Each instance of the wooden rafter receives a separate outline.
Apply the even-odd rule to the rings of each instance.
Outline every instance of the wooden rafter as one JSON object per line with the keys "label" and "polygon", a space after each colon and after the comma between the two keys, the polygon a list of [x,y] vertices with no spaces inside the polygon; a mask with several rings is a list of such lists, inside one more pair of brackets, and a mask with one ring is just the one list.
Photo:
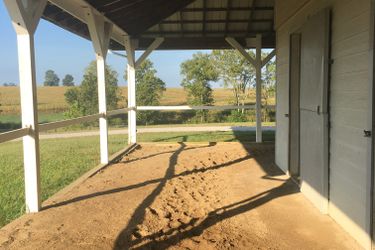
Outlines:
{"label": "wooden rafter", "polygon": [[[272,11],[275,9],[272,7],[232,7],[228,10],[232,11],[253,11],[251,10],[258,11]],[[180,11],[182,12],[200,12],[204,10],[203,8],[196,8],[188,7],[190,8],[185,8]],[[228,9],[229,8],[206,8],[206,12],[226,12]]]}
{"label": "wooden rafter", "polygon": [[225,36],[227,36],[229,27],[229,23],[230,15],[232,4],[232,0],[227,0],[227,6],[225,22]]}
{"label": "wooden rafter", "polygon": [[[163,20],[175,13],[184,8],[196,0],[182,0],[178,1],[160,0],[155,0],[151,1],[147,0],[134,0],[130,1],[117,1],[119,6],[114,7],[114,4],[109,7],[105,8],[98,8],[99,11],[104,13],[108,17],[116,24],[120,26],[130,35],[135,36],[141,34],[153,26],[159,24]],[[159,6],[163,6],[162,8]]]}
{"label": "wooden rafter", "polygon": [[179,12],[180,27],[180,31],[182,38],[184,35],[184,26],[183,13],[181,12]]}
{"label": "wooden rafter", "polygon": [[[253,10],[251,11],[250,12],[248,22],[247,29],[247,33],[250,33],[251,29],[252,23],[254,23],[253,21],[254,17],[254,13],[255,11]],[[256,7],[256,1],[258,0],[253,0],[252,2],[252,6],[250,7]]]}
{"label": "wooden rafter", "polygon": [[[93,7],[100,13],[105,14],[108,19],[125,32],[131,30],[136,33],[128,33],[133,37],[138,40],[137,49],[146,49],[149,44],[157,37],[164,37],[169,38],[157,49],[168,49],[168,47],[175,49],[211,49],[217,49],[228,48],[227,43],[220,41],[211,41],[211,38],[222,39],[227,35],[238,39],[242,39],[254,36],[260,32],[263,36],[263,40],[267,41],[266,48],[273,48],[275,39],[275,33],[273,29],[273,5],[265,6],[260,5],[260,1],[255,4],[249,0],[245,0],[252,3],[252,5],[243,6],[235,5],[234,0],[232,6],[227,7],[225,0],[223,6],[217,7],[211,6],[208,0],[200,1],[200,5],[188,5],[195,0],[183,0],[179,1],[161,0],[88,0],[84,0]],[[75,12],[64,11],[59,5],[53,4],[53,2],[63,2],[68,1],[73,3],[80,0],[52,0],[47,6],[43,18],[65,29],[81,36],[87,39],[90,39],[85,21],[74,15]],[[110,43],[111,49],[123,49],[123,40],[122,35],[119,43],[118,36],[112,36]],[[190,2],[164,18],[161,19],[161,13],[166,13],[166,9],[171,10],[171,6],[179,5],[185,1]],[[244,18],[233,15],[237,11],[253,11]],[[221,24],[222,30],[209,30],[209,23],[217,24]],[[153,25],[148,28],[144,26],[146,21],[150,24],[149,19],[158,20]],[[238,29],[234,29],[230,24],[238,24]],[[254,27],[254,23],[265,24],[258,27]],[[194,16],[200,15],[200,19],[193,19]],[[140,9],[139,6],[149,6],[144,9]],[[228,17],[229,22],[227,22],[226,15],[229,9]],[[103,10],[112,10],[113,12],[104,12]],[[174,14],[174,19],[167,18]],[[189,25],[195,29],[188,29]],[[246,43],[241,44],[246,47]]]}
{"label": "wooden rafter", "polygon": [[[202,20],[184,20],[183,23],[186,24],[194,24],[201,23],[205,24],[210,23],[225,23],[228,21],[224,19],[205,20],[203,18],[203,22]],[[252,23],[272,23],[273,21],[273,19],[254,19],[253,18]],[[248,23],[249,21],[249,19],[230,19],[230,23]],[[162,21],[161,24],[177,24],[181,23],[181,20],[164,20],[166,21]]]}
{"label": "wooden rafter", "polygon": [[207,20],[206,15],[207,11],[206,13],[207,5],[207,0],[203,0],[203,15],[202,30],[203,36],[206,36],[206,26]]}

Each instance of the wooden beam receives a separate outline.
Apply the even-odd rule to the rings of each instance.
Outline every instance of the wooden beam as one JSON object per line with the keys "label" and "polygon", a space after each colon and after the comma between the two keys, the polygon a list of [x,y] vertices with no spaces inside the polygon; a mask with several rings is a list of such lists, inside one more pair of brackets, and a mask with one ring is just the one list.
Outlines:
{"label": "wooden beam", "polygon": [[[233,11],[274,11],[274,7],[232,7],[228,10]],[[193,8],[189,7],[191,8],[186,8],[181,10],[181,12],[201,12],[205,9],[201,8]],[[225,8],[206,8],[206,11],[209,12],[225,12],[229,9]]]}
{"label": "wooden beam", "polygon": [[[138,106],[137,109],[139,111],[162,111],[181,110],[236,110],[240,108],[236,105],[228,105],[226,106]],[[240,107],[241,109],[254,109],[256,105],[245,105]]]}
{"label": "wooden beam", "polygon": [[255,59],[248,53],[246,51],[234,38],[228,37],[227,36],[226,40],[228,43],[242,55],[255,67],[256,67],[257,63],[256,59]]}
{"label": "wooden beam", "polygon": [[[249,16],[247,30],[248,35],[251,31],[251,25],[253,22],[254,12],[256,12],[251,10]],[[253,0],[252,2],[252,6],[250,7],[255,7],[256,3],[256,0]]]}
{"label": "wooden beam", "polygon": [[183,14],[182,12],[178,12],[179,14],[180,26],[180,30],[179,34],[180,33],[183,38],[185,33],[184,30],[184,23]]}
{"label": "wooden beam", "polygon": [[268,54],[266,58],[262,60],[262,68],[274,57],[276,56],[276,51],[275,49],[273,50]]}
{"label": "wooden beam", "polygon": [[[222,35],[217,36],[195,37],[170,37],[166,36],[164,41],[158,48],[158,50],[191,50],[208,49],[206,50],[215,49],[230,49],[234,48],[230,45],[228,43]],[[146,37],[146,36],[138,38],[138,43],[137,50],[146,50],[158,35]],[[238,36],[231,36],[246,49],[255,48],[256,44],[251,42],[247,42],[247,39],[242,35]],[[272,34],[271,36],[265,36],[262,42],[262,48],[273,49],[275,46],[275,38]],[[117,50],[124,50],[124,48],[119,46],[111,48]]]}
{"label": "wooden beam", "polygon": [[[231,31],[227,31],[227,35],[238,34],[236,35],[240,34],[244,37],[253,36],[260,33],[266,36],[269,35],[274,35],[273,31],[269,30],[256,30],[252,31],[249,35],[246,30],[233,30]],[[180,30],[176,31],[168,31],[163,32],[164,36],[175,35],[202,35],[202,30],[192,31],[181,30],[183,31]],[[208,31],[207,29],[206,34],[214,35],[216,34],[222,36],[220,37],[225,37],[224,35],[225,31]],[[160,32],[150,31],[142,34],[142,36],[153,35],[155,35],[160,36]]]}
{"label": "wooden beam", "polygon": [[226,12],[225,25],[225,31],[224,33],[226,37],[228,33],[229,20],[230,16],[232,1],[232,0],[227,0],[227,8]]}
{"label": "wooden beam", "polygon": [[[184,20],[183,23],[186,24],[198,24],[202,23],[204,25],[208,23],[220,24],[221,23],[225,23],[228,21],[225,19],[219,19],[207,20],[203,19],[203,21],[201,20]],[[251,21],[254,23],[272,23],[273,21],[273,19],[255,19]],[[230,19],[229,23],[248,23],[249,21],[249,19]],[[159,24],[178,24],[182,22],[179,20],[166,20],[164,21],[163,21]]]}
{"label": "wooden beam", "polygon": [[[206,29],[207,19],[206,21],[207,17],[207,10],[206,12],[207,6],[207,0],[203,0],[203,16],[202,20],[203,18],[202,28],[202,32],[205,37],[206,33]],[[199,21],[198,19],[197,21]]]}
{"label": "wooden beam", "polygon": [[13,130],[8,132],[2,133],[0,133],[0,143],[2,143],[14,140],[20,138],[21,138],[30,134],[30,132],[31,132],[29,128],[20,128],[22,129]]}
{"label": "wooden beam", "polygon": [[159,31],[162,36],[163,36],[163,23],[159,23],[158,26]]}
{"label": "wooden beam", "polygon": [[156,49],[163,43],[164,39],[165,38],[156,38],[146,50],[137,60],[135,63],[135,68],[138,68],[147,57]]}
{"label": "wooden beam", "polygon": [[90,115],[61,121],[46,123],[40,124],[39,127],[40,132],[45,132],[47,131],[65,127],[73,125],[80,124],[87,122],[97,121],[97,120],[105,115],[101,114],[93,114],[95,115]]}

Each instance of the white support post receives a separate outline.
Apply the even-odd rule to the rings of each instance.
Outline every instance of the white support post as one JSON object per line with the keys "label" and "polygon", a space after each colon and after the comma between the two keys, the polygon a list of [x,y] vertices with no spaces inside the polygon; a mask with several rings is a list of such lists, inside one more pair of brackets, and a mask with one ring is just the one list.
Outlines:
{"label": "white support post", "polygon": [[98,91],[99,113],[103,115],[103,116],[99,118],[100,138],[100,149],[101,163],[106,165],[109,161],[108,144],[108,128],[106,100],[106,90],[105,67],[105,60],[103,57],[97,56],[97,71]]}
{"label": "white support post", "polygon": [[262,35],[258,34],[256,37],[256,142],[261,143],[262,141]]}
{"label": "white support post", "polygon": [[90,35],[96,55],[97,67],[98,95],[98,101],[99,113],[103,115],[99,118],[100,138],[100,149],[101,163],[106,165],[109,161],[108,144],[108,128],[107,113],[106,90],[105,67],[105,62],[109,45],[113,24],[106,21],[106,19],[101,16],[96,14],[91,7],[86,9],[86,17]]}
{"label": "white support post", "polygon": [[[261,104],[262,98],[261,99],[262,91],[262,71],[263,63],[267,61],[262,62],[262,37],[260,34],[256,36],[256,57],[255,59],[248,53],[246,51],[234,38],[228,37],[226,39],[227,42],[243,56],[255,67],[256,71],[256,142],[261,143],[262,141],[262,102]],[[269,60],[272,58],[270,54],[270,58],[265,60]]]}
{"label": "white support post", "polygon": [[136,134],[137,130],[136,125],[136,81],[135,72],[136,68],[140,66],[141,64],[152,52],[154,50],[160,46],[164,40],[164,38],[156,38],[146,50],[139,58],[138,60],[135,60],[135,49],[134,42],[129,36],[125,36],[125,48],[127,52],[127,58],[128,62],[127,67],[128,94],[128,108],[130,109],[128,112],[128,143],[132,144],[137,142],[137,138]]}
{"label": "white support post", "polygon": [[127,71],[128,93],[128,108],[130,109],[128,112],[128,144],[132,144],[137,142],[136,131],[136,94],[135,70],[135,52],[134,45],[130,37],[126,36],[125,39],[125,46],[127,53]]}
{"label": "white support post", "polygon": [[24,169],[25,185],[26,213],[38,212],[41,206],[40,193],[40,163],[39,140],[38,118],[37,105],[37,89],[35,63],[34,34],[47,1],[45,0],[29,0],[25,1],[19,0],[3,0],[7,8],[17,35],[20,86],[22,117],[22,127],[30,129],[30,133],[23,137]]}

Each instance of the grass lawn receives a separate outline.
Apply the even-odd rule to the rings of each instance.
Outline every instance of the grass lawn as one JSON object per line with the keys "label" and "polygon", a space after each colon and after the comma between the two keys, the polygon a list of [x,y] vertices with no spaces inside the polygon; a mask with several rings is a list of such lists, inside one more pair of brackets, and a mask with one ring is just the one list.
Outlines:
{"label": "grass lawn", "polygon": [[[41,148],[41,185],[42,199],[45,200],[52,195],[64,187],[95,166],[99,163],[99,137],[91,137],[45,140],[40,140]],[[23,174],[22,143],[18,141],[0,144],[0,227],[10,222],[24,213],[24,181]],[[255,141],[255,132],[206,132],[202,133],[191,132],[187,133],[155,133],[139,134],[139,142],[175,142],[184,141],[188,142],[211,141]],[[115,135],[109,137],[109,145],[110,155],[125,147],[127,143],[127,137]],[[264,132],[263,136],[265,141],[274,141],[274,132]]]}
{"label": "grass lawn", "polygon": [[[41,175],[42,199],[44,200],[73,181],[99,163],[99,138],[95,137],[89,137],[77,139],[41,140]],[[0,226],[4,225],[24,213],[24,182],[23,173],[22,142],[9,142],[4,144],[0,144]],[[110,154],[114,153],[124,147],[125,140],[121,138],[111,137],[110,148]]]}

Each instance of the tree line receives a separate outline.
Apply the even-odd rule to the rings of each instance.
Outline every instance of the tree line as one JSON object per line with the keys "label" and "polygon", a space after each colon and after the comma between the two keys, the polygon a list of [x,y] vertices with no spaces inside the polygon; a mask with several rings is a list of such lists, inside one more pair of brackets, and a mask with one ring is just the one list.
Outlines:
{"label": "tree line", "polygon": [[[228,121],[248,121],[250,116],[256,117],[253,110],[246,112],[241,106],[254,103],[249,103],[250,95],[255,87],[256,78],[255,75],[255,70],[251,64],[234,50],[215,50],[210,53],[203,53],[199,52],[194,54],[191,59],[184,61],[180,66],[180,73],[182,77],[181,85],[187,93],[187,101],[189,105],[214,105],[212,83],[220,81],[224,87],[230,89],[233,95],[232,102],[234,105],[238,105],[239,109],[231,112],[225,111],[221,115],[226,114]],[[70,107],[66,115],[70,117],[75,117],[97,113],[98,109],[96,63],[94,60],[86,69],[84,74],[82,83],[79,87],[68,89],[65,94],[66,100]],[[157,76],[157,72],[152,62],[147,58],[136,70],[136,97],[137,105],[144,106],[158,106],[166,89],[166,84]],[[262,93],[263,105],[265,105],[265,120],[270,120],[272,111],[267,108],[271,98],[273,98],[275,93],[275,61],[270,61],[264,68],[262,74]],[[106,64],[107,110],[117,109],[119,101],[123,98],[118,87],[118,73]],[[166,112],[150,111],[137,112],[137,118],[141,123],[148,124],[156,123],[165,120]],[[210,120],[210,112],[205,111],[194,111],[187,119],[203,122]],[[50,72],[48,78],[56,81],[57,76]],[[251,55],[254,52],[248,51]],[[124,77],[126,80],[126,73]]]}
{"label": "tree line", "polygon": [[[45,73],[45,75],[43,85],[46,86],[59,86],[60,80],[60,79],[56,73],[52,70],[47,70]],[[62,80],[62,86],[75,86],[74,79],[74,78],[72,75],[68,74],[66,74],[64,78]]]}

